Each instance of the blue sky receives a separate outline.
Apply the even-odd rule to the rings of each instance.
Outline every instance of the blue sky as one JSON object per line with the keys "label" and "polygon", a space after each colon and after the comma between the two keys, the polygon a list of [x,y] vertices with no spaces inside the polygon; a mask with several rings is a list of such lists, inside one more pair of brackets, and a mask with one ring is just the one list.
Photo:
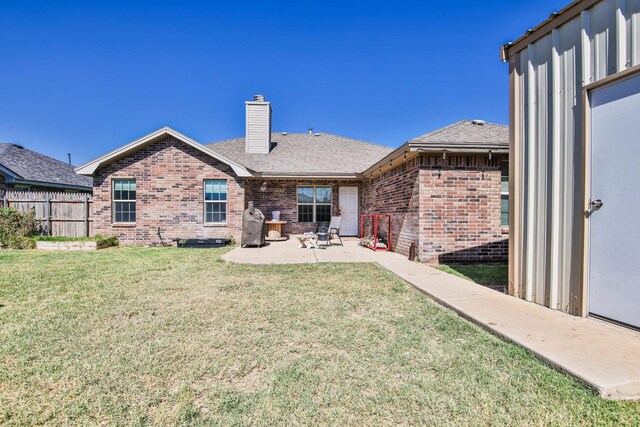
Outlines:
{"label": "blue sky", "polygon": [[203,143],[244,135],[244,102],[259,92],[272,102],[274,131],[304,132],[309,128],[395,147],[413,137],[461,119],[479,118],[505,124],[508,117],[507,65],[499,61],[499,45],[516,38],[568,2],[524,0],[444,1],[201,1],[53,1],[3,0],[0,4],[0,142],[14,142],[64,161],[69,151],[78,165],[167,124]]}

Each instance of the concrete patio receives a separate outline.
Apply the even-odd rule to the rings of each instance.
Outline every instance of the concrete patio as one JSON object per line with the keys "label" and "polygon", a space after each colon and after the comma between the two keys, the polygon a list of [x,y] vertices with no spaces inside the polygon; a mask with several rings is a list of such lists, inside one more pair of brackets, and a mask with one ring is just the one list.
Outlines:
{"label": "concrete patio", "polygon": [[237,248],[222,256],[226,261],[238,263],[261,264],[317,263],[324,262],[376,262],[412,285],[438,302],[495,334],[524,347],[554,367],[573,376],[598,392],[602,398],[621,400],[628,399],[640,399],[640,333],[595,319],[575,317],[509,296],[419,263],[409,261],[403,256],[389,252],[375,252],[359,246],[357,239],[344,239],[344,246],[331,246],[325,249],[300,249],[296,238],[281,242],[273,242],[262,248]]}
{"label": "concrete patio", "polygon": [[337,240],[333,239],[333,245],[326,248],[316,249],[309,249],[299,248],[297,239],[294,235],[290,240],[275,242],[268,242],[261,248],[254,247],[238,248],[224,255],[223,259],[231,262],[255,264],[286,264],[330,262],[379,262],[390,254],[382,251],[375,252],[369,249],[358,246],[359,239],[353,238],[342,238],[344,246],[340,246]]}

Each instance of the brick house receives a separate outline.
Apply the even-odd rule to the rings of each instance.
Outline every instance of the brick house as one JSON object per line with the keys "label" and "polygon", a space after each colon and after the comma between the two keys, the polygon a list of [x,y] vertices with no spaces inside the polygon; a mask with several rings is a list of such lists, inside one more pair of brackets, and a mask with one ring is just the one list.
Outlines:
{"label": "brick house", "polygon": [[26,148],[18,144],[2,143],[0,147],[0,194],[6,190],[31,191],[43,191],[62,192],[66,191],[77,192],[92,192],[92,179],[76,174],[73,166],[68,163],[57,160]]}
{"label": "brick house", "polygon": [[[469,125],[478,134],[489,134],[479,145],[466,144],[467,152],[458,151],[441,161],[441,147],[426,148],[410,142],[396,150],[358,140],[322,133],[271,132],[271,105],[260,96],[246,103],[246,137],[206,144],[201,144],[167,126],[113,151],[78,168],[79,174],[92,176],[94,189],[93,215],[95,233],[117,234],[123,244],[159,244],[158,227],[166,239],[181,238],[240,237],[242,213],[250,200],[270,219],[275,211],[280,212],[285,234],[295,234],[315,230],[318,222],[329,221],[332,215],[342,215],[341,235],[358,235],[360,213],[392,213],[393,232],[390,243],[393,250],[406,254],[411,242],[416,242],[425,261],[434,262],[445,260],[441,255],[451,252],[459,253],[458,259],[468,261],[501,260],[507,256],[501,253],[500,198],[500,157],[506,150],[506,129],[504,140],[483,142],[497,135],[506,127],[495,125]],[[441,205],[432,204],[433,192],[441,190],[458,198],[444,198]],[[450,222],[437,220],[435,215],[447,215],[452,222],[460,218],[456,228]],[[437,242],[431,241],[429,228],[435,230]],[[450,185],[456,178],[470,183],[464,184]],[[445,178],[446,185],[435,184]],[[427,216],[430,211],[434,216],[430,221]]]}
{"label": "brick house", "polygon": [[365,213],[385,213],[391,215],[392,248],[399,253],[408,253],[411,243],[416,243],[416,253],[421,261],[432,263],[505,262],[508,257],[508,127],[478,120],[458,122],[408,141],[363,172],[363,209]]}

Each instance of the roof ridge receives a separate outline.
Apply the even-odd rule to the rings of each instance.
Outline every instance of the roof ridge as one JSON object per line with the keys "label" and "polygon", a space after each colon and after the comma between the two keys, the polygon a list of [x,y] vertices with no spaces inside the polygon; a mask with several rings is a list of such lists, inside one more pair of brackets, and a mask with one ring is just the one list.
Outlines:
{"label": "roof ridge", "polygon": [[[326,132],[314,132],[314,134],[310,134],[307,132],[296,132],[276,131],[271,131],[272,136],[277,135],[284,136],[291,136],[295,135],[300,137],[307,136],[311,138],[316,138],[315,133],[319,133],[319,136],[325,136],[347,140],[360,143],[365,144],[376,147],[391,148],[391,147],[377,143],[367,141],[360,139],[343,136]],[[230,142],[235,141],[245,140],[246,136],[242,136],[240,137],[232,138],[216,141],[206,143],[203,145],[214,145],[220,143],[226,143]],[[283,132],[286,132],[286,135],[282,135]]]}

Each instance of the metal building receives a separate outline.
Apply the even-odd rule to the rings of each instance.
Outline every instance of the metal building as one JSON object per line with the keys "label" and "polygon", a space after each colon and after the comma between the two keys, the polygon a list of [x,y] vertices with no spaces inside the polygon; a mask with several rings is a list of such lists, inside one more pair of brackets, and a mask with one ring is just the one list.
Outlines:
{"label": "metal building", "polygon": [[635,327],[640,327],[640,195],[640,39],[640,0],[579,0],[572,3],[513,42],[502,47],[501,58],[509,63],[510,99],[510,236],[509,289],[512,295],[576,315],[594,315]]}

